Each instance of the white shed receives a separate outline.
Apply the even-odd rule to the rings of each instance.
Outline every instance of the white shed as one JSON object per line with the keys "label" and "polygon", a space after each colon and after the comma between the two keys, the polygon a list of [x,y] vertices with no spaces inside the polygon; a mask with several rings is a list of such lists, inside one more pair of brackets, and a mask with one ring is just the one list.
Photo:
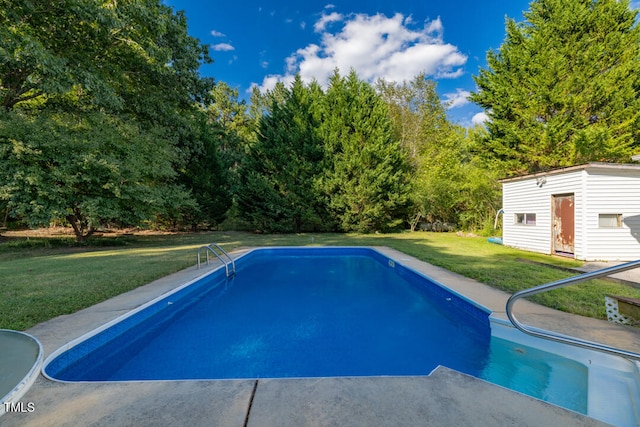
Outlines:
{"label": "white shed", "polygon": [[627,261],[640,259],[640,164],[589,163],[581,165],[501,180],[503,188],[503,244],[509,246],[537,252],[570,256],[580,260]]}

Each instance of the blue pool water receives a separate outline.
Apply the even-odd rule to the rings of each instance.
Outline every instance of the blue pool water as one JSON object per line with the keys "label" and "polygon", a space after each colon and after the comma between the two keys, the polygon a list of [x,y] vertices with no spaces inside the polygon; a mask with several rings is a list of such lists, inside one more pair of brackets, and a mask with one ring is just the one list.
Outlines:
{"label": "blue pool water", "polygon": [[51,378],[67,381],[101,381],[359,376],[404,375],[427,375],[440,364],[586,414],[587,369],[579,363],[493,337],[487,311],[447,289],[369,248],[272,248],[253,251],[236,261],[237,275],[230,280],[219,270],[157,301],[58,354],[44,369]]}

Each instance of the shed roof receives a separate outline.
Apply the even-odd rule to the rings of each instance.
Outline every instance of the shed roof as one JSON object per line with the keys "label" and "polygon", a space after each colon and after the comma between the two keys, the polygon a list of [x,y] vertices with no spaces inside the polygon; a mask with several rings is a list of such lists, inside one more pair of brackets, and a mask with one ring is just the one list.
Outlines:
{"label": "shed roof", "polygon": [[629,170],[635,172],[640,176],[640,164],[613,163],[595,162],[591,162],[589,163],[561,168],[529,174],[502,179],[497,182],[503,183],[519,181],[534,178],[545,176],[562,174],[580,170],[595,169],[603,171],[613,171]]}

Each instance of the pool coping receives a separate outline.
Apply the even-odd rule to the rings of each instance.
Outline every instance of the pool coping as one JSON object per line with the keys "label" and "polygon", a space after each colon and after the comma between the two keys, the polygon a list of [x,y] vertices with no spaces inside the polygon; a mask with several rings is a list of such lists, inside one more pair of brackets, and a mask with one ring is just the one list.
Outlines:
{"label": "pool coping", "polygon": [[[484,417],[495,425],[506,424],[539,425],[543,412],[565,425],[603,425],[597,421],[444,368],[439,368],[430,377],[378,377],[278,380],[245,380],[195,381],[163,381],[132,383],[58,383],[40,376],[34,385],[23,397],[23,401],[34,402],[34,413],[7,413],[2,418],[3,425],[42,425],[44,419],[47,425],[84,424],[119,424],[123,421],[144,425],[170,425],[178,421],[196,425],[323,425],[332,424],[369,425],[418,424],[441,419],[443,425],[465,421],[467,425],[476,425]],[[27,331],[41,342],[46,357],[66,343],[175,288],[220,266],[213,264],[200,270],[192,267],[73,314],[59,317],[35,326]],[[427,276],[491,310],[496,318],[505,318],[504,307],[508,294],[426,263],[388,247],[373,247],[378,251]],[[574,329],[585,332],[584,319],[525,302],[519,308],[519,318],[541,329],[556,322],[579,324]],[[589,318],[610,339],[634,340],[627,329]],[[452,408],[444,402],[457,402],[458,408],[473,407],[467,414],[462,408],[448,413],[437,408]],[[231,252],[235,259],[249,250],[243,249]],[[402,409],[398,408],[397,393],[404,395]],[[459,384],[455,392],[442,384]],[[511,406],[504,404],[506,398],[512,401]],[[456,397],[437,390],[448,390]]]}

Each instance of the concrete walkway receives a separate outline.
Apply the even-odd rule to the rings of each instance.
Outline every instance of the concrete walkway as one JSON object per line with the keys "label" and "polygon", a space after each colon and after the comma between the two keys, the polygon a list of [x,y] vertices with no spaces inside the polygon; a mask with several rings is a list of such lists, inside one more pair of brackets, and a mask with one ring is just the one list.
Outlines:
{"label": "concrete walkway", "polygon": [[[10,412],[0,418],[1,426],[176,426],[409,426],[514,426],[598,426],[600,422],[445,368],[439,368],[428,377],[384,377],[187,381],[122,382],[118,383],[63,383],[49,380],[41,376],[20,401],[33,402],[34,412]],[[41,341],[46,357],[61,346],[130,310],[204,273],[204,271],[190,268],[71,315],[62,316],[36,326],[27,331]],[[569,315],[522,301],[517,304],[518,318],[528,324],[622,347],[634,351],[640,350],[640,335],[635,328],[613,325],[606,322]],[[507,294],[387,248],[378,248],[390,257],[425,274],[494,311],[494,316],[503,317]]]}
{"label": "concrete walkway", "polygon": [[[637,268],[614,274],[607,277],[613,281],[621,283],[625,283],[635,287],[640,287],[640,267]],[[585,262],[582,266],[575,269],[578,272],[591,272],[602,269],[615,266],[625,262]]]}

